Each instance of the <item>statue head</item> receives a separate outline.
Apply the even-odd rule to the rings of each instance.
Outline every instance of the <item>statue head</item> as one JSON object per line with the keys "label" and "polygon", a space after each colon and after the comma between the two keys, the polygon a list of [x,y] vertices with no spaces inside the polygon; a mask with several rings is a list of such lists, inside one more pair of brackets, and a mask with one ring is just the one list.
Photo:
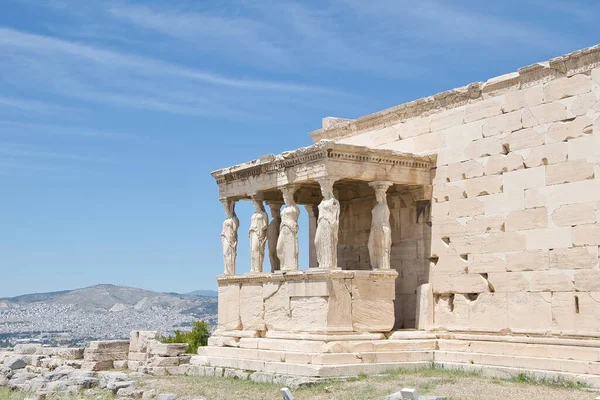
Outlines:
{"label": "statue head", "polygon": [[285,186],[280,189],[283,195],[284,201],[287,206],[291,206],[295,205],[294,192],[295,194],[296,189],[297,188],[292,185],[289,185]]}

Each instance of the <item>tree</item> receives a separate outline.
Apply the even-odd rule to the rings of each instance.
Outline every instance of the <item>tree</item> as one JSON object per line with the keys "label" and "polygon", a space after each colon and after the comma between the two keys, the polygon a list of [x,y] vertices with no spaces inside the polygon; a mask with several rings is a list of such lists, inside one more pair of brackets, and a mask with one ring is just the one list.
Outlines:
{"label": "tree", "polygon": [[182,332],[179,330],[175,330],[173,336],[161,336],[161,342],[166,343],[188,343],[188,353],[197,353],[198,347],[207,345],[208,338],[210,335],[210,325],[205,321],[196,321],[191,331],[189,332]]}

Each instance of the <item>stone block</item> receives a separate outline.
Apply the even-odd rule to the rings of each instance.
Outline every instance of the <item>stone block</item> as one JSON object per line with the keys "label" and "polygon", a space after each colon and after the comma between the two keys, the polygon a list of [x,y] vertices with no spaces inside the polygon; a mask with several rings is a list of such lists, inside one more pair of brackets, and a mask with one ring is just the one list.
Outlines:
{"label": "stone block", "polygon": [[488,284],[485,278],[482,277],[481,274],[472,273],[468,274],[438,274],[432,273],[430,277],[433,293],[438,294],[463,293],[480,293],[486,291],[488,288]]}
{"label": "stone block", "polygon": [[595,179],[549,186],[525,190],[525,204],[526,208],[532,208],[546,206],[551,210],[556,208],[561,205],[575,204],[579,203],[594,202],[600,200],[600,180]]}
{"label": "stone block", "polygon": [[352,299],[367,299],[374,300],[378,299],[389,300],[394,300],[394,279],[388,279],[385,280],[376,278],[366,279],[357,277],[352,280]]}
{"label": "stone block", "polygon": [[431,132],[433,132],[463,124],[464,120],[465,112],[465,107],[459,107],[454,109],[453,109],[434,114],[429,118],[429,125]]}
{"label": "stone block", "polygon": [[434,308],[433,292],[430,284],[422,284],[417,287],[417,304],[416,323],[415,327],[419,330],[426,330],[433,326]]}
{"label": "stone block", "polygon": [[148,341],[159,340],[159,335],[157,331],[132,331],[130,335],[130,339],[129,352],[138,352],[145,353],[147,350]]}
{"label": "stone block", "polygon": [[352,315],[353,327],[355,331],[370,332],[388,332],[393,328],[395,320],[394,311],[394,300],[367,300],[357,299],[352,301]]}
{"label": "stone block", "polygon": [[328,299],[325,297],[291,297],[290,302],[290,330],[295,331],[317,331],[326,329],[327,325],[328,305]]}
{"label": "stone block", "polygon": [[465,156],[469,159],[474,159],[482,157],[497,155],[505,153],[505,149],[503,145],[503,139],[499,136],[494,136],[492,137],[484,138],[476,140],[467,145],[464,151]]}
{"label": "stone block", "polygon": [[500,193],[483,197],[484,205],[484,215],[493,215],[505,213],[512,211],[525,209],[525,198],[523,189],[506,193]]}
{"label": "stone block", "polygon": [[594,132],[594,134],[582,136],[575,139],[569,140],[567,144],[564,145],[568,147],[568,158],[571,162],[580,159],[596,159],[600,156],[599,152],[600,144],[600,134]]}
{"label": "stone block", "polygon": [[546,228],[548,224],[547,208],[543,207],[539,208],[513,211],[508,214],[505,223],[505,229],[507,232],[528,230],[533,229]]}
{"label": "stone block", "polygon": [[503,215],[491,215],[489,216],[485,215],[483,216],[476,216],[472,219],[466,223],[466,234],[471,235],[477,235],[494,232],[499,232],[504,230],[504,225],[505,219]]}
{"label": "stone block", "polygon": [[469,254],[468,265],[468,271],[471,273],[480,273],[501,272],[505,272],[507,267],[505,257],[503,254]]}
{"label": "stone block", "polygon": [[483,126],[482,132],[484,137],[488,137],[511,132],[516,131],[522,128],[521,117],[521,111],[516,111],[508,113],[489,118]]}
{"label": "stone block", "polygon": [[470,300],[468,304],[469,308],[469,321],[467,325],[470,329],[488,331],[499,331],[508,328],[508,319],[507,304],[509,296],[505,293],[482,293],[475,297],[466,297]]}
{"label": "stone block", "polygon": [[85,352],[90,353],[121,353],[129,351],[129,340],[109,340],[107,341],[93,341],[86,347]]}
{"label": "stone block", "polygon": [[397,125],[396,124],[398,137],[403,140],[409,138],[422,135],[430,132],[429,121],[427,118],[414,118],[406,121]]}
{"label": "stone block", "polygon": [[496,293],[503,293],[526,292],[529,287],[529,281],[531,280],[533,272],[501,272],[497,273],[488,273],[488,282]]}
{"label": "stone block", "polygon": [[148,351],[149,356],[171,357],[175,357],[186,353],[188,349],[188,343],[167,343],[153,342],[149,344]]}
{"label": "stone block", "polygon": [[[501,175],[491,175],[477,178],[470,179],[465,181],[465,192],[468,198],[493,194],[502,192],[503,180]],[[483,210],[484,205],[485,204],[481,203],[477,205]],[[450,214],[452,215],[452,211]]]}
{"label": "stone block", "polygon": [[487,99],[470,104],[466,106],[464,116],[464,122],[467,123],[485,118],[489,118],[502,113],[502,109],[503,97],[492,97]]}
{"label": "stone block", "polygon": [[568,148],[569,144],[564,142],[555,142],[557,143],[546,144],[542,146],[533,147],[527,150],[519,151],[525,160],[524,163],[527,168],[533,168],[538,166],[562,163],[566,162],[568,157]]}
{"label": "stone block", "polygon": [[583,94],[576,96],[576,97],[571,105],[570,109],[571,113],[577,116],[585,115],[598,101],[597,95],[593,92]]}
{"label": "stone block", "polygon": [[596,334],[600,328],[600,293],[596,292],[571,292],[558,292],[553,294],[552,300],[553,328],[562,332],[573,333],[589,333]]}
{"label": "stone block", "polygon": [[149,358],[147,364],[152,367],[159,367],[178,366],[179,364],[179,357],[166,357],[157,356]]}
{"label": "stone block", "polygon": [[[352,317],[351,313],[352,303],[352,290],[351,285],[347,279],[341,280],[331,280],[328,285],[329,298],[327,316],[327,325],[328,329],[334,329],[342,331],[348,331],[352,330]],[[394,290],[393,287],[387,289]]]}
{"label": "stone block", "polygon": [[484,214],[484,202],[479,199],[475,198],[469,198],[453,201],[447,202],[449,207],[448,216],[452,218],[471,217]]}
{"label": "stone block", "polygon": [[537,167],[508,172],[503,174],[503,184],[504,192],[507,193],[517,192],[520,190],[542,187],[546,186],[546,180],[545,167]]}
{"label": "stone block", "polygon": [[243,330],[265,330],[264,315],[264,307],[262,294],[263,290],[262,283],[245,282],[241,285],[240,294],[240,316]]}
{"label": "stone block", "polygon": [[586,225],[582,225],[576,226],[572,228],[572,234],[573,240],[572,244],[575,246],[590,246],[588,245],[600,246],[600,224],[588,224]]}
{"label": "stone block", "polygon": [[574,291],[573,274],[571,271],[561,270],[549,270],[547,271],[538,271],[532,272],[532,277],[529,286],[529,292],[549,292]]}
{"label": "stone block", "polygon": [[128,352],[118,352],[111,353],[103,352],[99,353],[91,352],[87,349],[84,351],[84,355],[83,359],[87,362],[101,362],[110,361],[110,362],[118,360],[128,360]]}
{"label": "stone block", "polygon": [[495,233],[490,233],[486,240],[486,248],[488,253],[498,253],[516,251],[523,251],[526,247],[526,240],[524,235],[516,232],[499,232]]}
{"label": "stone block", "polygon": [[264,312],[265,323],[268,330],[273,330],[286,331],[290,329],[290,318],[291,314],[290,305],[290,298],[288,288],[288,286],[279,282],[266,282],[263,284]]}
{"label": "stone block", "polygon": [[526,250],[545,250],[571,247],[573,242],[571,227],[556,227],[558,228],[539,229],[524,231],[524,235],[526,236]]}
{"label": "stone block", "polygon": [[530,251],[511,253],[506,254],[506,271],[532,271],[547,270],[549,267],[549,253],[546,251],[536,250],[538,251]]}
{"label": "stone block", "polygon": [[41,344],[33,344],[27,343],[25,344],[17,344],[15,345],[13,350],[15,354],[28,355],[39,354],[43,354],[43,348]]}
{"label": "stone block", "polygon": [[595,209],[591,204],[571,204],[567,205],[561,206],[552,213],[552,221],[558,226],[571,226],[595,223],[597,221]]}
{"label": "stone block", "polygon": [[128,360],[116,360],[118,361],[114,361],[113,364],[114,368],[118,370],[123,370],[128,369]]}
{"label": "stone block", "polygon": [[576,138],[592,133],[592,121],[586,116],[575,117],[575,120],[570,120],[554,122],[548,129],[546,136],[546,143],[557,142],[561,142]]}
{"label": "stone block", "polygon": [[543,145],[545,142],[545,137],[543,133],[538,133],[535,129],[531,128],[526,128],[508,134],[504,137],[502,141],[508,150],[512,152],[517,150],[529,148]]}
{"label": "stone block", "polygon": [[543,99],[543,86],[535,86],[533,87],[505,93],[502,107],[504,112],[509,112],[525,108],[529,108],[541,104]]}
{"label": "stone block", "polygon": [[455,182],[443,183],[434,185],[432,195],[435,202],[441,202],[460,199],[464,198],[463,194],[465,191],[465,181],[457,181]]}
{"label": "stone block", "polygon": [[237,330],[242,328],[240,313],[240,283],[235,283],[233,284],[220,284],[218,290],[218,329],[223,330]]}
{"label": "stone block", "polygon": [[578,74],[571,77],[561,78],[551,81],[544,85],[544,101],[547,102],[559,100],[564,98],[578,95],[589,92],[591,89],[591,80],[589,76],[582,74]]}
{"label": "stone block", "polygon": [[594,165],[582,159],[578,160],[551,165],[546,166],[546,179],[547,185],[566,183],[590,179],[594,179]]}
{"label": "stone block", "polygon": [[129,352],[128,355],[128,360],[131,361],[146,361],[147,357],[147,353],[133,352]]}
{"label": "stone block", "polygon": [[465,162],[456,163],[448,165],[446,172],[446,176],[448,181],[459,181],[464,179],[468,179],[484,175],[483,174],[483,164],[474,160],[464,161]]}
{"label": "stone block", "polygon": [[81,367],[81,370],[98,371],[105,371],[113,369],[114,367],[113,361],[102,361],[98,362],[92,361],[84,361],[84,362]]}
{"label": "stone block", "polygon": [[552,269],[590,269],[597,268],[599,263],[598,254],[598,246],[589,246],[587,247],[578,247],[558,249],[554,249],[549,252],[549,267]]}
{"label": "stone block", "polygon": [[536,106],[523,110],[522,118],[523,128],[532,127],[558,121],[564,120],[568,118],[566,107],[564,104],[555,102],[551,103],[548,103]]}
{"label": "stone block", "polygon": [[490,175],[499,174],[524,168],[523,163],[523,157],[517,153],[511,152],[506,155],[500,154],[493,155],[487,159],[484,168],[484,175]]}
{"label": "stone block", "polygon": [[508,325],[511,330],[516,331],[536,331],[549,332],[552,327],[552,294],[547,292],[533,293],[522,292],[520,293],[512,293],[508,298]]}
{"label": "stone block", "polygon": [[301,297],[320,296],[322,297],[330,295],[327,282],[323,280],[321,281],[305,281],[289,282],[289,295],[292,297]]}
{"label": "stone block", "polygon": [[575,272],[574,277],[574,286],[576,291],[583,292],[600,292],[600,270],[596,269],[588,269],[584,270],[580,270]]}

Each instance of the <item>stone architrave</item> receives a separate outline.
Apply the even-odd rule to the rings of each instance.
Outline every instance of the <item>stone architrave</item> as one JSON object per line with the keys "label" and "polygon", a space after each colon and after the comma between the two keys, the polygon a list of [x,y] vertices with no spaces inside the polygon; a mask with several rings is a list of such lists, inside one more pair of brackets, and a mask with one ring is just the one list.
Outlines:
{"label": "stone architrave", "polygon": [[368,243],[368,247],[371,266],[374,269],[390,269],[390,259],[392,240],[391,241],[390,211],[387,202],[386,192],[392,183],[385,181],[376,181],[368,184],[374,188],[377,202],[372,211],[372,217],[371,228]]}
{"label": "stone architrave", "polygon": [[269,257],[271,268],[271,272],[274,272],[280,270],[280,261],[277,255],[277,245],[280,231],[281,219],[280,209],[282,204],[278,202],[269,202],[268,204],[270,208],[272,218],[267,230],[267,239],[268,245]]}
{"label": "stone architrave", "polygon": [[292,185],[281,188],[286,206],[281,213],[281,224],[279,237],[277,243],[277,256],[281,262],[281,271],[293,271],[298,270],[298,220],[300,211],[294,200],[294,195],[296,188]]}
{"label": "stone architrave", "polygon": [[327,178],[319,181],[323,198],[318,207],[319,214],[314,244],[315,244],[316,255],[319,268],[330,269],[337,269],[337,251],[339,228],[340,202],[335,198],[333,191],[334,178]]}
{"label": "stone architrave", "polygon": [[255,211],[251,217],[251,222],[249,232],[251,263],[251,273],[260,273],[262,272],[266,242],[267,238],[268,218],[263,205],[262,197],[255,195],[252,198]]}
{"label": "stone architrave", "polygon": [[309,219],[308,230],[309,228],[309,268],[317,268],[318,264],[316,254],[315,244],[314,244],[317,225],[318,209],[316,205],[304,205],[307,212]]}
{"label": "stone architrave", "polygon": [[225,208],[225,212],[227,217],[223,223],[222,228],[221,239],[223,248],[224,268],[224,275],[236,275],[236,262],[238,238],[239,221],[235,212],[235,200],[225,199],[223,202]]}

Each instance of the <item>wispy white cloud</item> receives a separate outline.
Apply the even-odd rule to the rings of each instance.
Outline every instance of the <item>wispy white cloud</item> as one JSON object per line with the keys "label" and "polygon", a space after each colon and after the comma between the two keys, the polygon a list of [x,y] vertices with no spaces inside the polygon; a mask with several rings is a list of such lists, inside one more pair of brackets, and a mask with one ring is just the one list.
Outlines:
{"label": "wispy white cloud", "polygon": [[99,157],[95,155],[86,155],[74,154],[45,150],[41,150],[36,146],[18,143],[0,143],[0,157],[18,159],[46,159],[53,160],[92,163],[100,163],[117,164],[116,160],[111,158]]}
{"label": "wispy white cloud", "polygon": [[14,121],[0,120],[0,135],[21,136],[32,134],[46,136],[66,136],[86,138],[113,139],[136,138],[138,135],[122,132],[115,132],[103,130],[93,129],[86,127],[80,127],[72,125],[63,125]]}
{"label": "wispy white cloud", "polygon": [[27,99],[17,98],[4,96],[0,96],[0,112],[3,110],[15,110],[28,113],[36,113],[48,115],[78,112],[83,111],[80,109],[57,105],[49,102]]}

